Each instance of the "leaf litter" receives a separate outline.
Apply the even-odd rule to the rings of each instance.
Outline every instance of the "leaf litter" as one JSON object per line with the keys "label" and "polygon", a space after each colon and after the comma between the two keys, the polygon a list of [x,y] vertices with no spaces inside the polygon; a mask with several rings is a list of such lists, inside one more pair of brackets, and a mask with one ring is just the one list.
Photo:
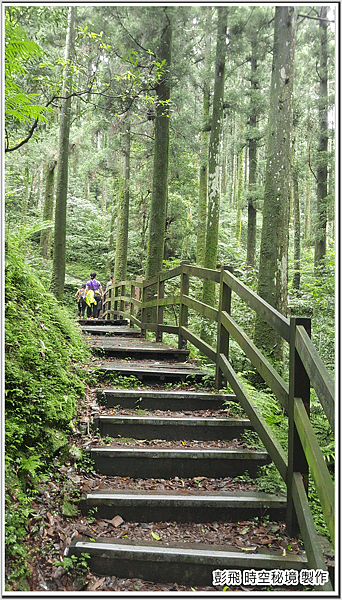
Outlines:
{"label": "leaf litter", "polygon": [[[49,480],[42,480],[39,484],[28,523],[26,543],[30,556],[30,569],[29,582],[31,591],[66,591],[163,592],[167,591],[186,592],[192,591],[211,592],[222,591],[222,586],[185,586],[172,582],[165,584],[146,581],[137,578],[127,579],[114,576],[106,577],[89,572],[81,579],[77,574],[55,565],[55,561],[63,561],[68,555],[69,544],[76,535],[91,539],[104,538],[123,538],[131,540],[153,540],[164,545],[182,542],[234,548],[251,552],[263,547],[278,553],[303,554],[301,543],[287,536],[285,523],[274,523],[257,518],[251,521],[198,523],[158,522],[127,522],[118,514],[111,519],[87,518],[81,515],[78,504],[82,495],[88,492],[103,489],[128,490],[172,490],[187,494],[195,494],[198,490],[211,492],[224,491],[253,491],[257,488],[254,481],[246,483],[240,479],[229,478],[215,479],[202,476],[187,478],[175,477],[171,479],[155,478],[107,477],[91,472],[81,473],[79,466],[70,454],[70,459],[63,465],[56,464],[52,467]],[[85,435],[79,426],[83,422],[91,422],[93,416],[102,410],[96,403],[96,389],[89,389],[86,395],[86,402],[80,408],[74,423],[74,432],[70,439],[70,446],[84,447],[84,440],[93,444],[97,437],[90,431]],[[66,497],[75,510],[73,515],[63,514],[63,501]],[[228,591],[241,591],[242,587],[230,587]],[[169,442],[175,448],[176,442]]]}

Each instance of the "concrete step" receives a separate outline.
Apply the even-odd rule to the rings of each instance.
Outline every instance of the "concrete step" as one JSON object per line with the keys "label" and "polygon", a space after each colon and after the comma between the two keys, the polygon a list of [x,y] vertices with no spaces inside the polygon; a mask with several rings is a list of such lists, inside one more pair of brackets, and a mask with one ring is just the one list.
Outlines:
{"label": "concrete step", "polygon": [[184,349],[180,349],[161,343],[143,339],[137,337],[133,339],[129,337],[119,336],[115,337],[109,336],[98,339],[88,341],[94,354],[98,354],[110,357],[138,359],[169,360],[184,362],[189,356],[189,350]]}
{"label": "concrete step", "polygon": [[135,490],[119,491],[108,489],[104,489],[91,492],[83,496],[79,504],[82,514],[87,516],[90,510],[96,509],[96,518],[112,519],[119,514],[125,521],[142,522],[158,522],[162,521],[191,522],[200,523],[216,521],[229,521],[233,522],[268,516],[272,520],[284,520],[286,511],[286,498],[261,492],[210,492],[197,490],[192,492],[188,490],[176,491],[167,490],[163,491]]}
{"label": "concrete step", "polygon": [[78,322],[81,325],[103,326],[105,325],[110,326],[128,326],[130,322],[126,319],[105,319],[101,318],[95,319],[85,318],[83,319],[79,319]]}
{"label": "concrete step", "polygon": [[[182,381],[192,383],[203,381],[203,379],[210,377],[212,373],[201,369],[190,363],[174,363],[163,361],[159,362],[147,361],[136,362],[128,361],[104,361],[100,359],[95,365],[97,370],[109,375],[116,374],[124,375],[128,376],[132,375],[143,381],[148,380],[168,382],[175,382]],[[87,369],[91,371],[94,369]]]}
{"label": "concrete step", "polygon": [[255,570],[292,570],[299,571],[308,567],[305,555],[300,556],[287,554],[283,556],[271,551],[262,549],[254,552],[240,551],[235,548],[224,546],[188,544],[173,544],[165,545],[160,542],[151,542],[98,538],[94,541],[87,539],[75,537],[72,541],[69,554],[80,557],[83,552],[91,555],[88,561],[91,572],[102,575],[129,578],[139,578],[144,580],[164,583],[175,582],[179,584],[209,586],[213,586],[213,571],[227,569],[237,571],[241,578],[233,587],[243,584],[242,578],[244,571]]}
{"label": "concrete step", "polygon": [[172,411],[183,410],[213,410],[222,409],[224,401],[230,401],[237,402],[236,395],[226,394],[208,393],[180,391],[133,390],[105,388],[97,391],[97,400],[100,404],[112,407],[119,405],[123,408],[138,408],[150,410],[168,410]]}
{"label": "concrete step", "polygon": [[82,332],[86,334],[96,335],[111,336],[126,336],[132,338],[140,338],[140,330],[136,329],[123,325],[110,325],[112,324],[104,325],[94,325],[95,321],[91,321],[87,324],[82,326],[81,327]]}
{"label": "concrete step", "polygon": [[221,418],[206,418],[188,417],[184,418],[166,417],[131,416],[95,416],[93,423],[93,430],[99,430],[102,437],[107,435],[115,438],[119,436],[137,439],[189,440],[200,440],[204,441],[217,440],[226,440],[239,439],[246,429],[253,430],[253,427],[248,419]]}
{"label": "concrete step", "polygon": [[96,471],[103,475],[144,478],[156,478],[189,477],[202,476],[214,478],[234,477],[248,472],[254,479],[257,475],[258,467],[271,463],[268,452],[239,449],[185,449],[178,450],[158,448],[145,448],[100,447],[89,449]]}

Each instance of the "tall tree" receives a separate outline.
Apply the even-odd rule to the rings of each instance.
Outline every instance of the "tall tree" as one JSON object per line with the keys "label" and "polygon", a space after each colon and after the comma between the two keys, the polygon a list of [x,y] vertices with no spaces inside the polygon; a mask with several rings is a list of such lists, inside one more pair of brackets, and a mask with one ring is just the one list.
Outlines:
{"label": "tall tree", "polygon": [[253,267],[255,266],[256,240],[256,221],[257,213],[255,204],[256,196],[255,190],[257,181],[257,130],[258,106],[256,99],[252,94],[259,89],[257,50],[257,42],[258,38],[256,29],[255,28],[251,46],[252,50],[251,57],[251,90],[250,113],[248,125],[248,156],[249,160],[248,187],[248,195],[247,199],[248,205],[247,244],[247,264]]}
{"label": "tall tree", "polygon": [[170,67],[171,63],[172,29],[167,6],[163,11],[166,22],[162,30],[158,56],[159,62],[164,64],[164,72],[156,88],[157,97],[156,102],[155,135],[153,165],[153,178],[150,219],[147,249],[146,278],[154,276],[161,270],[164,256],[164,245],[166,214],[168,174],[169,154],[169,130],[170,126],[169,109],[169,104],[171,93]]}
{"label": "tall tree", "polygon": [[[45,188],[43,212],[43,221],[50,221],[53,219],[54,197],[54,179],[55,169],[57,162],[55,159],[50,159],[46,165],[45,170]],[[41,254],[44,259],[50,259],[51,233],[52,235],[51,227],[41,230],[40,239],[40,250]]]}
{"label": "tall tree", "polygon": [[294,289],[299,290],[300,286],[301,248],[300,240],[301,240],[300,206],[299,182],[298,171],[298,165],[295,161],[295,138],[293,141],[293,161],[292,170],[293,192],[293,210],[294,232],[294,273],[292,283]]}
{"label": "tall tree", "polygon": [[123,162],[123,171],[120,184],[120,189],[117,222],[117,231],[115,257],[114,274],[114,283],[125,280],[126,279],[127,261],[128,235],[129,211],[129,196],[130,174],[130,149],[131,145],[130,134],[130,125],[129,118],[124,121]]}
{"label": "tall tree", "polygon": [[205,74],[203,94],[203,122],[201,136],[199,186],[198,213],[197,236],[196,261],[200,266],[204,266],[205,254],[206,224],[208,181],[208,153],[209,131],[208,125],[209,123],[209,109],[210,87],[209,81],[211,40],[210,34],[211,18],[211,7],[206,7],[206,33],[205,44],[204,67]]}
{"label": "tall tree", "polygon": [[328,188],[327,184],[328,168],[327,164],[328,140],[329,135],[328,130],[328,67],[327,32],[328,26],[327,17],[328,5],[321,6],[319,26],[320,38],[319,91],[319,134],[318,157],[317,180],[317,221],[315,239],[315,252],[314,263],[316,268],[326,253],[327,208],[327,198]]}
{"label": "tall tree", "polygon": [[[261,240],[258,285],[258,294],[281,313],[287,315],[288,264],[288,241],[289,207],[291,183],[291,142],[293,115],[293,93],[294,71],[295,37],[297,10],[294,6],[276,6],[275,10],[273,62],[272,67],[270,104],[264,198],[262,235]],[[258,317],[255,324],[255,343],[275,360],[282,360],[283,350],[281,339],[274,329]]]}
{"label": "tall tree", "polygon": [[76,11],[76,7],[70,6],[68,12],[68,24],[65,49],[65,63],[63,75],[63,88],[64,98],[61,105],[60,118],[58,160],[56,183],[56,195],[55,218],[52,274],[50,286],[51,291],[59,301],[63,301],[65,275],[66,239],[66,219],[68,179],[69,138],[70,126],[71,99],[72,79],[72,69],[71,58],[74,42],[74,27]]}
{"label": "tall tree", "polygon": [[[227,35],[227,19],[228,11],[226,6],[218,6],[217,11],[218,21],[216,50],[213,107],[209,149],[208,197],[207,231],[206,238],[205,267],[211,269],[215,269],[217,261],[220,196],[220,162],[219,158],[220,150],[220,138],[222,130],[223,114],[223,100],[224,94],[225,72],[226,53],[227,45],[226,39]],[[203,301],[207,304],[213,305],[215,301],[215,283],[211,281],[205,281],[203,287]]]}

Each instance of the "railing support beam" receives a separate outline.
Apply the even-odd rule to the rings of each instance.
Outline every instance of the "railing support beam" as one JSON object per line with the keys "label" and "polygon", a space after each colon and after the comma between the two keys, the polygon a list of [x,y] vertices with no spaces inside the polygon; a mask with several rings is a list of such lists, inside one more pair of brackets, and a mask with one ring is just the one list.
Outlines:
{"label": "railing support beam", "polygon": [[288,531],[291,536],[297,535],[299,528],[293,501],[293,493],[292,489],[294,472],[300,472],[305,490],[308,494],[308,485],[309,469],[308,464],[302,444],[294,420],[294,398],[301,398],[309,417],[310,413],[310,380],[295,346],[296,334],[296,329],[297,325],[302,325],[310,337],[311,335],[311,319],[304,317],[290,317],[290,324],[289,373],[289,392],[288,415],[288,466],[287,489],[287,504],[286,523]]}
{"label": "railing support beam", "polygon": [[157,295],[158,302],[157,315],[157,319],[156,338],[156,342],[162,342],[163,333],[162,332],[159,326],[164,324],[163,323],[163,319],[164,307],[163,305],[159,305],[159,300],[163,299],[164,297],[165,285],[165,281],[160,279],[160,273],[158,274]]}
{"label": "railing support beam", "polygon": [[[188,306],[185,304],[183,304],[183,296],[189,296],[189,275],[184,272],[183,265],[191,264],[187,261],[182,261],[181,265],[182,267],[180,283],[180,294],[179,317],[179,331],[181,327],[188,327]],[[179,332],[178,340],[178,349],[185,349],[187,346],[187,340]]]}
{"label": "railing support beam", "polygon": [[[222,311],[226,311],[230,316],[231,310],[231,289],[225,282],[223,276],[225,269],[232,273],[234,269],[230,266],[226,266],[222,265],[220,275],[219,304],[217,338],[217,356],[224,354],[228,359],[229,351],[229,334],[226,328],[223,326],[221,321]],[[219,361],[217,361],[216,366],[215,386],[217,389],[221,389],[226,385],[227,379],[225,378],[221,369],[218,365]]]}

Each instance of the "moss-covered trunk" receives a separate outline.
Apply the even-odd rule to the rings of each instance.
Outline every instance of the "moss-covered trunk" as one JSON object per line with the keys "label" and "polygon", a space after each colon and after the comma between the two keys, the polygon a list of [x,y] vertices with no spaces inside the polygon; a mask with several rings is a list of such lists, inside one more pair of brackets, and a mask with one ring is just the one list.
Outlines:
{"label": "moss-covered trunk", "polygon": [[200,155],[199,188],[198,211],[197,239],[196,256],[197,265],[204,266],[205,256],[206,226],[207,202],[208,180],[208,154],[209,132],[208,128],[209,120],[209,102],[210,88],[209,84],[210,54],[210,36],[211,8],[206,6],[206,29],[207,33],[206,38],[204,63],[205,77],[203,95],[203,112]]}
{"label": "moss-covered trunk", "polygon": [[129,191],[130,169],[130,124],[128,121],[125,125],[125,129],[123,147],[123,172],[121,181],[118,207],[117,226],[116,249],[115,254],[114,277],[114,283],[125,280],[126,276],[127,266],[128,231],[129,213]]}
{"label": "moss-covered trunk", "polygon": [[168,102],[171,95],[171,89],[169,71],[171,62],[172,30],[170,20],[165,26],[162,32],[158,58],[160,62],[165,61],[165,72],[157,87],[157,102],[155,124],[155,133],[153,167],[153,176],[151,208],[147,247],[146,278],[149,278],[157,274],[162,268],[164,253],[164,245],[166,214],[167,196],[169,151],[169,127],[170,123]]}
{"label": "moss-covered trunk", "polygon": [[310,163],[309,146],[308,148],[308,156],[306,166],[306,171],[305,194],[305,206],[304,229],[304,239],[309,241],[311,229],[311,176]]}
{"label": "moss-covered trunk", "polygon": [[[57,162],[56,160],[50,160],[46,167],[44,200],[43,213],[43,221],[50,221],[53,219],[54,197],[54,179],[55,169]],[[41,256],[45,259],[50,259],[51,243],[51,239],[52,231],[50,226],[49,228],[42,230],[40,236],[40,250]]]}
{"label": "moss-covered trunk", "polygon": [[[268,132],[268,140],[264,196],[263,219],[258,282],[258,294],[266,301],[284,315],[287,314],[288,266],[288,233],[291,172],[291,136],[293,116],[293,92],[295,36],[297,9],[291,6],[276,6],[274,29],[274,48],[271,83],[271,93]],[[261,319],[256,318],[254,342],[276,361],[282,360],[283,354],[282,340],[274,330]]]}
{"label": "moss-covered trunk", "polygon": [[252,91],[250,111],[249,122],[249,130],[250,136],[248,140],[248,156],[249,160],[248,171],[248,198],[247,196],[248,210],[247,237],[247,264],[253,268],[255,265],[256,241],[256,219],[257,213],[255,205],[256,197],[257,169],[257,143],[258,131],[257,127],[258,123],[257,119],[258,109],[257,102],[252,93],[259,89],[257,53],[257,35],[252,45],[251,68],[251,87]]}
{"label": "moss-covered trunk", "polygon": [[[320,78],[319,91],[319,132],[318,155],[317,182],[317,221],[315,239],[315,251],[314,262],[316,268],[326,253],[327,208],[327,178],[328,172],[327,163],[328,141],[328,73],[327,38],[328,21],[324,20],[319,20],[320,44],[320,61],[318,73]],[[321,19],[327,19],[328,6],[321,6],[320,15]]]}
{"label": "moss-covered trunk", "polygon": [[56,182],[56,199],[52,275],[50,286],[50,290],[60,302],[63,298],[65,274],[66,238],[66,220],[68,177],[69,139],[71,104],[71,99],[70,94],[72,87],[72,68],[70,59],[74,40],[74,24],[76,11],[76,7],[70,6],[68,14],[68,25],[65,50],[65,66],[63,74],[63,94],[65,99],[63,100],[60,115],[59,141],[58,154],[58,164]]}
{"label": "moss-covered trunk", "polygon": [[[219,210],[220,204],[220,162],[219,158],[220,150],[220,138],[222,130],[223,112],[223,102],[225,75],[226,46],[227,24],[227,7],[223,6],[217,7],[218,15],[218,23],[216,53],[212,122],[209,147],[208,203],[207,225],[206,240],[205,267],[211,269],[216,269],[217,260],[218,240]],[[215,283],[210,281],[204,281],[203,290],[203,302],[213,305],[215,301]]]}
{"label": "moss-covered trunk", "polygon": [[[300,239],[301,228],[300,219],[300,199],[299,192],[298,169],[297,165],[294,165],[292,177],[293,181],[293,211],[294,233],[294,273],[292,283],[294,289],[299,290],[300,286],[301,248]],[[295,146],[292,154],[295,156]]]}
{"label": "moss-covered trunk", "polygon": [[240,248],[241,242],[242,216],[243,191],[243,173],[245,148],[243,146],[239,152],[238,163],[238,180],[237,203],[236,217],[235,232],[235,237],[238,245]]}
{"label": "moss-covered trunk", "polygon": [[112,209],[110,226],[109,237],[108,248],[108,252],[106,260],[106,270],[109,281],[109,279],[113,273],[113,267],[114,263],[113,259],[114,253],[114,231],[116,211],[116,207],[114,206],[110,208]]}

